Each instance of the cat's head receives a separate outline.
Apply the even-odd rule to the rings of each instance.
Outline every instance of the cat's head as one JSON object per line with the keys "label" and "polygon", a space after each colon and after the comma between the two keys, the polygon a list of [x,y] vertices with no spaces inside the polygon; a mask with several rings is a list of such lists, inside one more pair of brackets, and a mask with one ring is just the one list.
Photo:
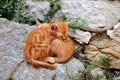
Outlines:
{"label": "cat's head", "polygon": [[51,27],[51,35],[55,37],[56,38],[58,38],[64,40],[68,39],[68,35],[69,27],[71,26],[72,22],[55,22],[53,21],[49,23]]}

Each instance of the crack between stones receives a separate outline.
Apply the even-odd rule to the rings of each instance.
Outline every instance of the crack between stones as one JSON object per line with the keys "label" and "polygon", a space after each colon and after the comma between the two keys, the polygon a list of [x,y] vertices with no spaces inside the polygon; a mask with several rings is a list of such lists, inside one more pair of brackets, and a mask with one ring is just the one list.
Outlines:
{"label": "crack between stones", "polygon": [[55,73],[52,78],[51,80],[55,80],[56,77],[56,73]]}
{"label": "crack between stones", "polygon": [[[100,52],[104,54],[105,54],[105,53],[110,55],[117,59],[120,57],[115,56],[112,54],[105,52],[102,51],[102,49],[105,49],[103,48],[100,49],[97,45],[96,47],[96,45],[91,43],[93,45],[99,50],[95,50]],[[105,47],[105,48],[109,48],[110,47]],[[95,57],[97,56],[96,54]]]}
{"label": "crack between stones", "polygon": [[18,62],[16,66],[10,75],[6,80],[14,80],[12,78],[15,73],[24,61],[23,59],[21,62],[20,60],[19,64]]}

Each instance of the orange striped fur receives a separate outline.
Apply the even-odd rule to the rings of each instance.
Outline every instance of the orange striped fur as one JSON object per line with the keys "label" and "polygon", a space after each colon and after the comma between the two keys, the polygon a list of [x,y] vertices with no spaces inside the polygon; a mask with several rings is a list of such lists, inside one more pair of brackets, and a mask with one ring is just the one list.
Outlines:
{"label": "orange striped fur", "polygon": [[54,69],[57,67],[53,64],[56,63],[63,63],[69,60],[73,55],[75,50],[75,46],[73,41],[68,36],[69,27],[71,24],[71,22],[52,22],[48,23],[40,24],[38,28],[33,30],[33,31],[30,32],[26,41],[26,43],[24,49],[24,57],[26,61],[30,63],[30,64],[36,68],[40,68],[38,67],[50,69]]}

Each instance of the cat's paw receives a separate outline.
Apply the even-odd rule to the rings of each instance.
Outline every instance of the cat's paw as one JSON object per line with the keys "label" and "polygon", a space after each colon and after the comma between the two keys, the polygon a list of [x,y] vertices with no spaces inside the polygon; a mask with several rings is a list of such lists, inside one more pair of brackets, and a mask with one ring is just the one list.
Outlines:
{"label": "cat's paw", "polygon": [[53,57],[49,57],[44,61],[51,64],[54,64],[55,63],[55,59]]}

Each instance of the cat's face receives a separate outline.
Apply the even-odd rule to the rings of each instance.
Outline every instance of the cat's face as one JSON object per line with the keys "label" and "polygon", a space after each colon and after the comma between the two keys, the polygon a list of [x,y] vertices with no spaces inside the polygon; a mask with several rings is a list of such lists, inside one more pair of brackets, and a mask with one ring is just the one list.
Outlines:
{"label": "cat's face", "polygon": [[72,23],[73,22],[50,22],[51,28],[51,35],[55,37],[56,38],[63,39],[61,40],[66,40],[68,38],[68,34],[69,28]]}

